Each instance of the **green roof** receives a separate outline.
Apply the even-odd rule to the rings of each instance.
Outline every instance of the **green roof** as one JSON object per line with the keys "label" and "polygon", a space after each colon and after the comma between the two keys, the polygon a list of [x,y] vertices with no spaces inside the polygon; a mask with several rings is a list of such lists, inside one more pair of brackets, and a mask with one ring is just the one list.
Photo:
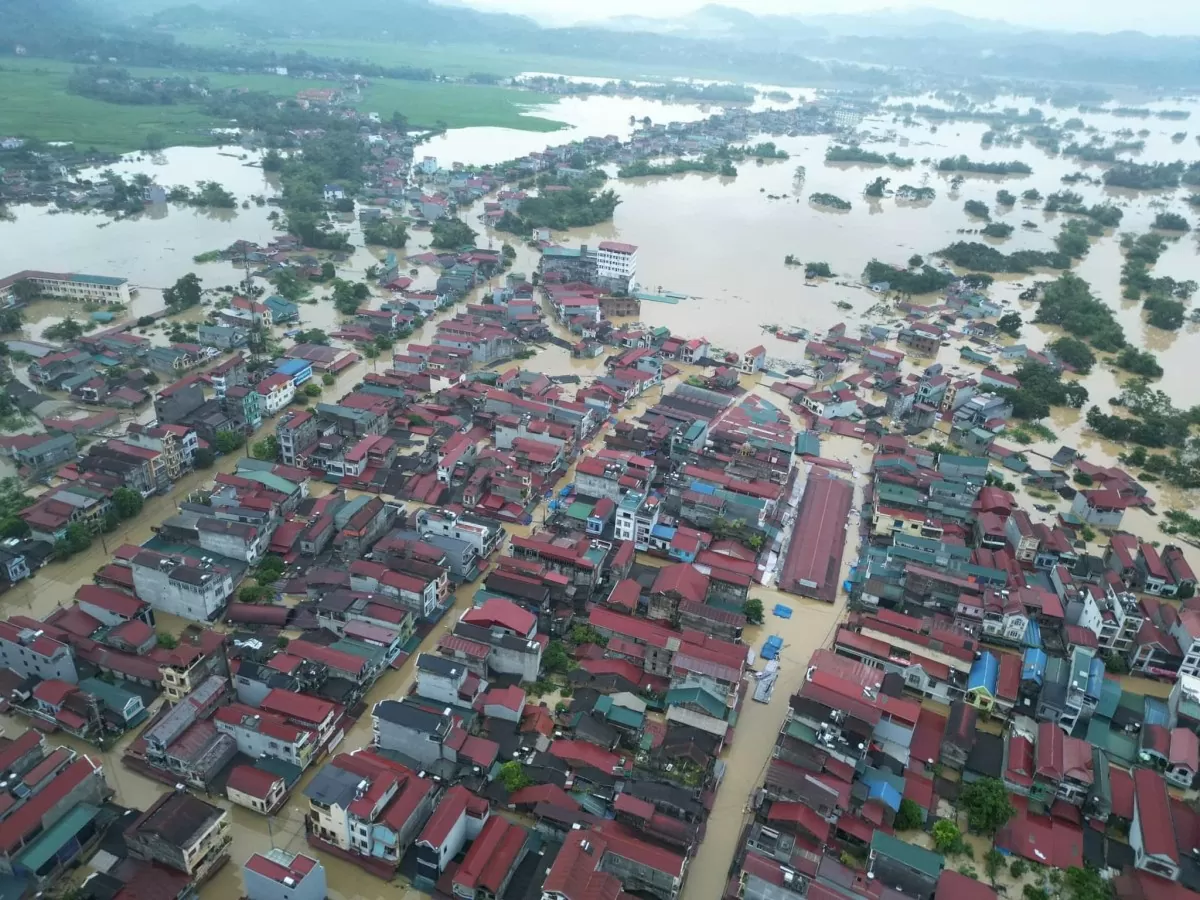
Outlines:
{"label": "green roof", "polygon": [[723,700],[701,687],[695,686],[686,688],[675,688],[668,690],[666,697],[666,706],[690,704],[698,706],[711,716],[722,720],[726,720],[727,708]]}
{"label": "green roof", "polygon": [[127,278],[72,273],[69,277],[70,280],[78,283],[82,283],[109,286],[117,286],[127,283]]}
{"label": "green roof", "polygon": [[239,476],[256,481],[271,489],[289,496],[298,488],[295,483],[269,472],[253,471],[238,471]]}
{"label": "green roof", "polygon": [[941,855],[901,840],[880,830],[875,830],[870,845],[871,853],[883,855],[931,878],[938,878],[944,866],[944,859]]}
{"label": "green roof", "polygon": [[290,789],[299,781],[303,771],[299,766],[278,758],[264,756],[254,761],[254,767],[283,778]]}
{"label": "green roof", "polygon": [[95,678],[88,678],[80,681],[79,686],[83,691],[96,697],[107,707],[115,712],[124,715],[127,704],[133,699],[139,699],[138,695]]}
{"label": "green roof", "polygon": [[565,512],[565,516],[581,521],[586,521],[594,509],[594,505],[583,501],[577,500],[572,502]]}
{"label": "green roof", "polygon": [[634,710],[621,706],[613,704],[611,695],[604,695],[595,703],[595,711],[599,713],[612,723],[629,728],[640,728],[644,719],[644,715]]}
{"label": "green roof", "polygon": [[581,252],[580,248],[559,247],[551,246],[542,249],[543,256],[558,257],[564,257],[568,258],[581,256]]}
{"label": "green roof", "polygon": [[1123,692],[1120,683],[1112,679],[1105,678],[1102,685],[1101,694],[1096,708],[1095,715],[1111,719],[1118,707]]}
{"label": "green roof", "polygon": [[16,859],[16,866],[31,872],[37,872],[71,841],[86,826],[100,813],[99,808],[88,804],[79,804],[24,849]]}

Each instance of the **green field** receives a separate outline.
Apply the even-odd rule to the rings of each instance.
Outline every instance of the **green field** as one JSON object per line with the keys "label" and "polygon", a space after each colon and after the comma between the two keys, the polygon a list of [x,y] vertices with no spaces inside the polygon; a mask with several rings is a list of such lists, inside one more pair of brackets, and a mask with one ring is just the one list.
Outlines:
{"label": "green field", "polygon": [[602,78],[624,78],[634,80],[661,80],[677,77],[686,77],[741,80],[720,69],[684,72],[672,67],[570,56],[543,55],[508,51],[495,46],[442,44],[432,46],[405,42],[391,42],[380,40],[281,38],[266,40],[249,40],[234,31],[217,27],[212,29],[174,31],[173,36],[181,42],[208,47],[235,47],[284,53],[303,51],[315,56],[342,59],[357,59],[381,65],[403,65],[430,69],[439,74],[462,77],[476,72],[508,77],[525,72],[536,72]]}
{"label": "green field", "polygon": [[[66,84],[73,65],[59,61],[36,59],[8,59],[0,69],[0,135],[23,135],[50,141],[70,141],[84,147],[119,152],[139,149],[150,132],[160,132],[171,145],[210,144],[209,129],[231,124],[204,114],[197,106],[186,104],[151,106],[114,104],[70,94]],[[494,126],[536,131],[553,131],[562,123],[522,113],[542,98],[532,93],[502,88],[457,84],[443,84],[377,79],[365,90],[357,105],[365,111],[377,112],[386,119],[397,110],[415,124],[430,125],[442,122],[448,127]],[[328,82],[260,74],[205,73],[189,73],[205,77],[213,87],[243,87],[288,97],[308,87],[329,87]],[[132,68],[130,73],[140,77],[188,74],[180,71]]]}

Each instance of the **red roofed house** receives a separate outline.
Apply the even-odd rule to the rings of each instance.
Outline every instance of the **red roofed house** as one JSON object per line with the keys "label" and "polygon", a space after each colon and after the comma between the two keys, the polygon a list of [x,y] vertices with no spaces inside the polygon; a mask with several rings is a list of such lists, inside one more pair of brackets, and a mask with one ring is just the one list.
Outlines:
{"label": "red roofed house", "polygon": [[470,609],[462,616],[461,621],[468,624],[491,629],[499,629],[520,638],[532,638],[536,632],[536,619],[534,615],[512,601],[501,598],[493,598],[485,601],[481,606]]}
{"label": "red roofed house", "polygon": [[367,750],[358,750],[353,753],[337,755],[312,778],[304,790],[309,802],[308,841],[315,846],[330,850],[381,877],[393,877],[403,855],[420,832],[433,810],[436,788],[434,782],[413,772],[406,767]]}
{"label": "red roofed house", "polygon": [[543,896],[563,900],[626,900],[629,896],[621,888],[650,894],[663,900],[674,900],[681,888],[686,862],[683,856],[650,845],[635,838],[626,837],[607,830],[603,832],[592,830],[572,830],[543,882]]}
{"label": "red roofed house", "polygon": [[1077,493],[1070,511],[1080,519],[1090,525],[1102,528],[1115,529],[1119,528],[1126,508],[1137,503],[1136,497],[1124,495],[1116,490],[1082,490]]}
{"label": "red roofed house", "polygon": [[232,802],[265,815],[273,814],[284,802],[288,794],[286,781],[282,776],[248,765],[237,765],[231,771],[226,788],[226,796]]}
{"label": "red roofed house", "polygon": [[1136,868],[1173,881],[1178,880],[1180,873],[1180,860],[1166,784],[1159,774],[1147,768],[1136,768],[1133,773],[1134,787],[1134,817],[1128,840],[1134,851]]}
{"label": "red roofed house", "polygon": [[264,854],[252,854],[242,868],[246,894],[249,900],[278,900],[283,897],[299,900],[323,900],[328,895],[324,868],[316,859],[275,848]]}
{"label": "red roofed house", "polygon": [[707,595],[709,586],[709,578],[689,563],[677,563],[663,567],[659,570],[652,587],[647,614],[649,618],[673,621],[677,618],[680,602],[703,603]]}
{"label": "red roofed house", "polygon": [[525,828],[500,816],[495,816],[488,819],[452,878],[453,894],[456,898],[499,897],[507,887],[516,868],[524,857],[527,848],[528,834]]}
{"label": "red roofed house", "polygon": [[18,857],[55,826],[67,830],[61,850],[41,863],[33,873],[26,869],[30,886],[46,887],[66,868],[87,852],[103,834],[94,827],[95,812],[112,794],[101,769],[86,756],[78,756],[70,748],[51,748],[35,730],[22,733],[0,748],[0,769],[17,774],[24,801],[16,806],[13,793],[2,794],[7,803],[0,821],[0,865],[11,871]]}
{"label": "red roofed house", "polygon": [[490,818],[488,802],[476,796],[460,784],[446,791],[416,841],[417,886],[427,885],[426,891],[435,884],[448,865],[462,850],[466,842],[476,839]]}

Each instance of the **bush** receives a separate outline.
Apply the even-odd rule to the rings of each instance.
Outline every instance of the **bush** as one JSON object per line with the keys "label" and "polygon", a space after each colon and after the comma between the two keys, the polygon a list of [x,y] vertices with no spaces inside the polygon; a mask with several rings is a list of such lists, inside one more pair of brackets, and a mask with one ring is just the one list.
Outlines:
{"label": "bush", "polygon": [[1021,878],[1028,870],[1028,864],[1025,860],[1017,858],[1009,865],[1009,871],[1012,878],[1017,879]]}

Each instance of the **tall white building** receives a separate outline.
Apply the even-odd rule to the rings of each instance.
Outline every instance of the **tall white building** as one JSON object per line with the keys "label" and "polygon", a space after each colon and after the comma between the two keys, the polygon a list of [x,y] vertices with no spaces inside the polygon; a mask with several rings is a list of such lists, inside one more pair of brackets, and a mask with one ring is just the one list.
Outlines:
{"label": "tall white building", "polygon": [[623,279],[627,280],[632,284],[636,276],[637,249],[636,245],[606,241],[599,244],[597,255],[597,273],[600,278]]}

